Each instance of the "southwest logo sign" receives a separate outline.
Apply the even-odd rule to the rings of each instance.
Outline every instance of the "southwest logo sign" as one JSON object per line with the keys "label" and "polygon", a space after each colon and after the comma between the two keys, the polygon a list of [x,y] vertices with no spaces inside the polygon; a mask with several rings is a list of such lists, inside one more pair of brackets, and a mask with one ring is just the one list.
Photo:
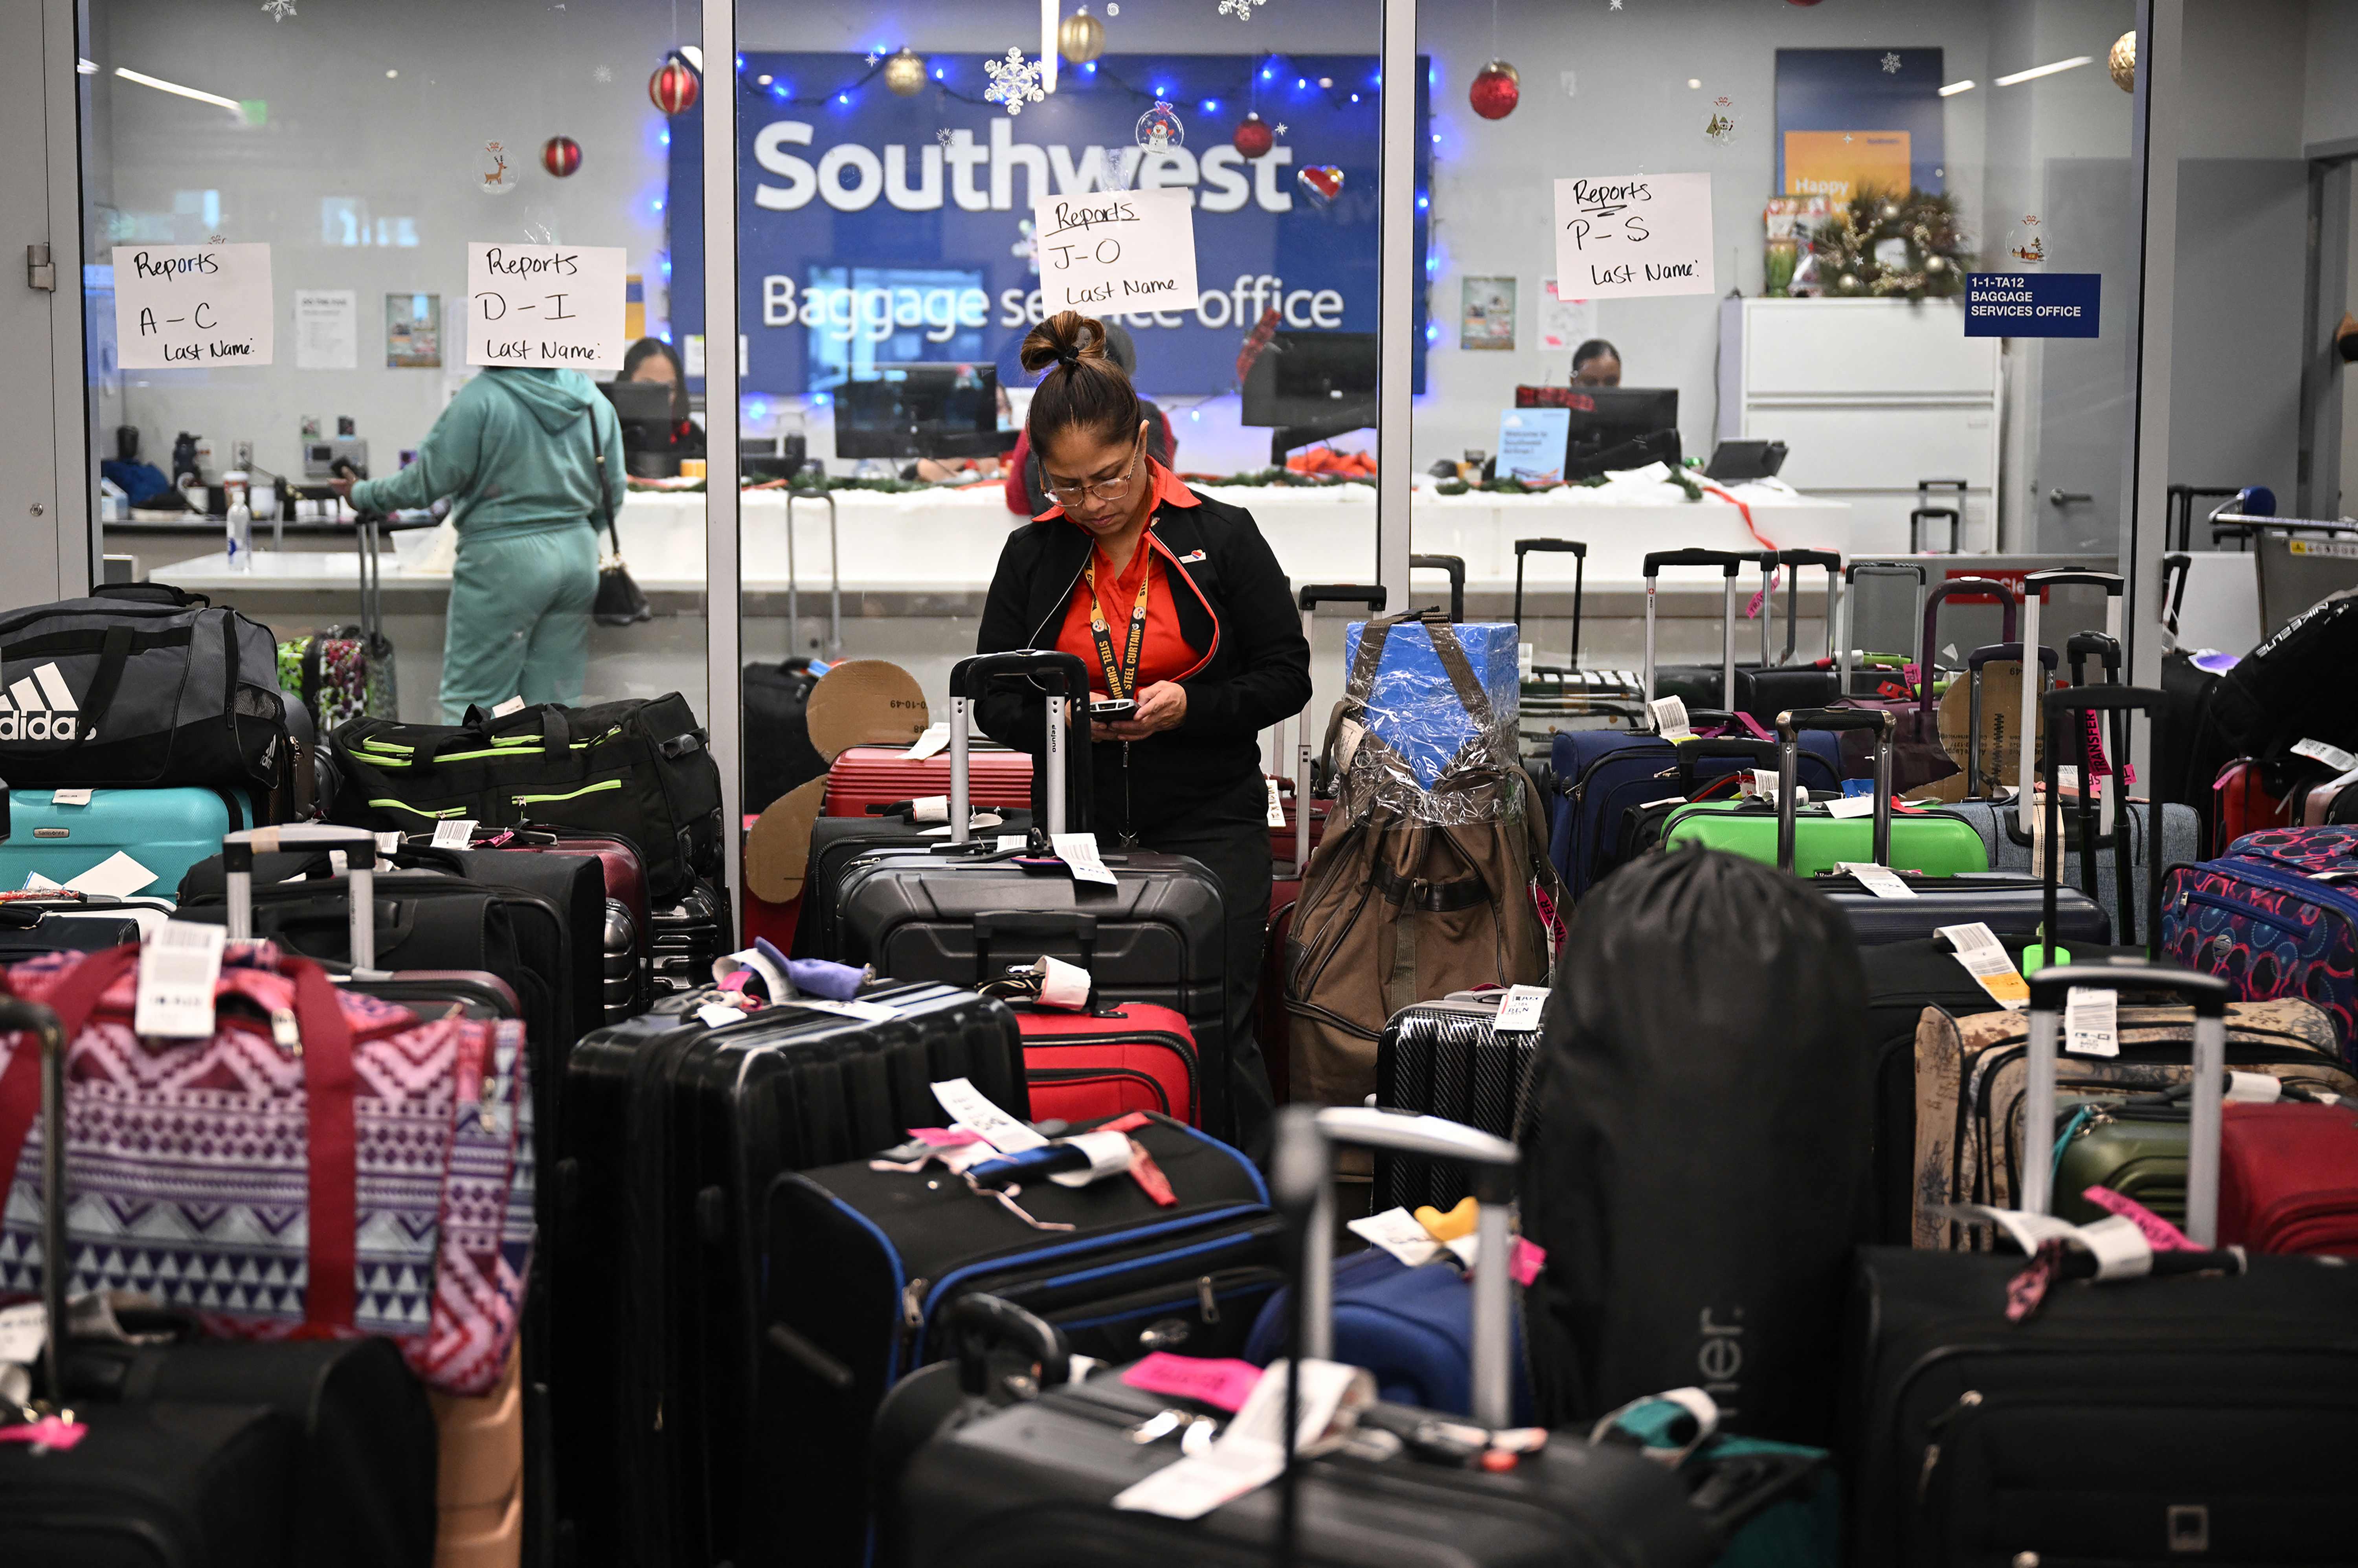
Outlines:
{"label": "southwest logo sign", "polygon": [[31,675],[7,685],[5,698],[0,698],[0,741],[70,741],[88,736],[88,731],[78,736],[78,704],[54,662],[38,665]]}

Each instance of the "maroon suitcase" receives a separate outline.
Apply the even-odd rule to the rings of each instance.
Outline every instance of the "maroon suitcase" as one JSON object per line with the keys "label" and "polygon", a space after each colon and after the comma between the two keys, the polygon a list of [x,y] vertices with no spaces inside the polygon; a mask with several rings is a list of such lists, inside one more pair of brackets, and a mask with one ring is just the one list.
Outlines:
{"label": "maroon suitcase", "polygon": [[[570,827],[525,825],[512,828],[479,828],[471,838],[470,848],[592,857],[600,862],[605,890],[605,917],[601,936],[600,999],[604,1023],[616,1023],[644,1011],[652,1002],[654,925],[644,858],[635,845],[621,836],[592,834]],[[412,835],[411,843],[430,843],[428,836]]]}
{"label": "maroon suitcase", "polygon": [[2346,1100],[2332,1104],[2286,1102],[2224,1106],[2219,1203],[2219,1242],[2261,1252],[2358,1256],[2358,1107]]}
{"label": "maroon suitcase", "polygon": [[[950,762],[946,752],[917,760],[907,759],[902,746],[851,746],[837,756],[828,771],[821,815],[831,816],[870,816],[871,808],[950,793]],[[998,811],[1027,810],[1031,807],[1033,762],[1030,753],[977,743],[968,754],[972,809]]]}

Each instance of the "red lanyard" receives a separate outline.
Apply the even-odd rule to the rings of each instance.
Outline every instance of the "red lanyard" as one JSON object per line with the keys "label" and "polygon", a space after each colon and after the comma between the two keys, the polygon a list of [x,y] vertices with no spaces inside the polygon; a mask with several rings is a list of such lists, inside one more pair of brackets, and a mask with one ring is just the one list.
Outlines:
{"label": "red lanyard", "polygon": [[[1107,678],[1109,697],[1119,699],[1134,697],[1147,616],[1152,566],[1151,555],[1141,562],[1141,573],[1130,620],[1125,659],[1117,659],[1101,600],[1098,594],[1094,549],[1084,573],[1091,597],[1090,627]],[[1150,543],[1141,536],[1137,546],[1142,552],[1152,549]]]}

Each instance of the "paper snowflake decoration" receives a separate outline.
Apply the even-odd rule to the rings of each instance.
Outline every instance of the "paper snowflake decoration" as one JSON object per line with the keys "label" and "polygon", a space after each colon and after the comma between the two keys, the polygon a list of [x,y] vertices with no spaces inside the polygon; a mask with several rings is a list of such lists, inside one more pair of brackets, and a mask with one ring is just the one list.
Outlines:
{"label": "paper snowflake decoration", "polygon": [[593,81],[600,84],[611,84],[613,80],[613,73],[611,67],[601,65],[593,70]]}
{"label": "paper snowflake decoration", "polygon": [[1613,11],[1623,11],[1623,0],[1609,0],[1609,9]]}
{"label": "paper snowflake decoration", "polygon": [[991,83],[984,92],[986,101],[1002,104],[1010,115],[1019,114],[1024,102],[1044,102],[1045,94],[1041,83],[1042,66],[1039,61],[1027,61],[1019,48],[1010,47],[1004,59],[987,59],[983,65]]}
{"label": "paper snowflake decoration", "polygon": [[1120,6],[1117,0],[1109,0],[1104,9],[1107,16],[1112,17],[1120,16]]}
{"label": "paper snowflake decoration", "polygon": [[1249,20],[1252,17],[1256,5],[1265,4],[1267,0],[1220,0],[1218,10],[1221,15],[1232,15],[1240,20]]}
{"label": "paper snowflake decoration", "polygon": [[275,23],[281,22],[289,16],[297,15],[297,8],[294,0],[264,0],[260,9],[271,16]]}
{"label": "paper snowflake decoration", "polygon": [[1287,124],[1281,122],[1275,127],[1275,133],[1280,135],[1287,135],[1289,128]]}
{"label": "paper snowflake decoration", "polygon": [[872,49],[864,55],[864,62],[869,68],[873,68],[882,57],[878,51]]}
{"label": "paper snowflake decoration", "polygon": [[954,146],[955,133],[946,127],[936,130],[936,141],[945,151]]}
{"label": "paper snowflake decoration", "polygon": [[1901,58],[1897,52],[1886,52],[1881,58],[1881,70],[1887,74],[1897,74],[1901,69]]}

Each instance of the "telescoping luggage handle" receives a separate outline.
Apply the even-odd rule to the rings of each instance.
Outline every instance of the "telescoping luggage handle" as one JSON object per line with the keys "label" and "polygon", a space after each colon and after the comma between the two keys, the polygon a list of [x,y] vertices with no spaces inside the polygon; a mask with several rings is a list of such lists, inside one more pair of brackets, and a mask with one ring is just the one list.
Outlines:
{"label": "telescoping luggage handle", "polygon": [[62,1342],[68,1322],[69,1268],[59,1265],[68,1256],[65,1196],[67,1141],[64,1116],[67,1042],[59,1015],[45,1005],[13,997],[0,997],[0,1033],[32,1037],[28,1047],[38,1051],[41,1147],[43,1296],[47,1328],[42,1346],[43,1386],[55,1414],[64,1409],[65,1390],[61,1373]]}
{"label": "telescoping luggage handle", "polygon": [[[1987,593],[1996,595],[2002,606],[2001,642],[2013,643],[2018,639],[2018,614],[2015,591],[2010,585],[1998,579],[1971,576],[1948,579],[1931,588],[1925,597],[1919,662],[1920,687],[1920,710],[1928,715],[1935,711],[1934,663],[1938,617],[1941,604],[1952,596],[1966,593]],[[2028,643],[2036,639],[2023,638]]]}
{"label": "telescoping luggage handle", "polygon": [[[2048,732],[2042,827],[2046,837],[2043,924],[2046,962],[2053,964],[2062,850],[2059,760],[2082,731],[2081,713],[2095,711],[2158,715],[2168,699],[2157,689],[2108,685],[2054,691],[2044,697],[2043,713]],[[2117,935],[2124,946],[2134,945],[2137,937],[2131,816],[2124,791],[2109,791],[2109,838],[2115,854]],[[2160,802],[2151,804],[2153,827],[2149,838],[2143,942],[2150,957],[2158,957],[2161,912],[2162,869],[2151,846],[2158,843]],[[2096,885],[2096,849],[2104,839],[2095,829],[2095,807],[2083,779],[2077,806],[2082,883],[2093,898]]]}
{"label": "telescoping luggage handle", "polygon": [[[1844,564],[1839,552],[1804,548],[1792,548],[1761,553],[1763,567],[1790,570],[1786,584],[1786,633],[1784,647],[1776,663],[1779,667],[1790,665],[1797,652],[1801,568],[1822,568],[1827,574],[1824,626],[1827,659],[1835,658],[1835,632]],[[1763,599],[1763,666],[1769,665],[1767,636],[1770,604]]]}
{"label": "telescoping luggage handle", "polygon": [[1511,1423],[1511,1302],[1508,1210],[1514,1195],[1520,1151],[1510,1141],[1437,1117],[1355,1107],[1289,1108],[1281,1119],[1271,1184],[1281,1208],[1295,1208],[1306,1196],[1311,1214],[1300,1229],[1303,1286],[1296,1294],[1297,1351],[1307,1357],[1331,1358],[1333,1352],[1332,1259],[1336,1208],[1329,1145],[1335,1143],[1461,1162],[1472,1168],[1479,1214],[1472,1309],[1472,1412],[1475,1422],[1497,1430]]}
{"label": "telescoping luggage handle", "polygon": [[223,856],[227,938],[243,941],[253,937],[253,872],[254,855],[283,851],[323,849],[349,850],[349,951],[353,969],[374,968],[376,957],[373,921],[373,871],[379,845],[373,831],[327,824],[293,824],[236,831],[223,837]]}
{"label": "telescoping luggage handle", "polygon": [[[2039,624],[2045,591],[2058,586],[2081,585],[2101,587],[2107,595],[2105,633],[2117,643],[2123,635],[2125,579],[2119,574],[2076,568],[2061,568],[2028,574],[2022,583],[2023,608],[2021,642],[2027,646],[2040,645]],[[2030,826],[2024,811],[2030,794],[2029,782],[2038,776],[2035,765],[2036,730],[2027,721],[2021,730],[2015,822],[2017,842],[2027,842]],[[2027,717],[2039,711],[2040,668],[2026,660],[2023,666],[2022,713]]]}
{"label": "telescoping luggage handle", "polygon": [[799,491],[791,487],[785,492],[787,568],[788,647],[797,656],[804,653],[799,632],[799,598],[795,511],[797,500],[820,502],[825,505],[829,536],[830,583],[828,641],[824,651],[829,659],[840,657],[842,648],[839,536],[836,502],[831,492]]}
{"label": "telescoping luggage handle", "polygon": [[1863,575],[1912,578],[1915,589],[1909,623],[1912,626],[1921,621],[1928,574],[1920,563],[1888,561],[1854,561],[1843,568],[1844,625],[1837,652],[1838,694],[1845,698],[1852,695],[1851,684],[1853,663],[1858,652],[1856,624],[1856,579]]}
{"label": "telescoping luggage handle", "polygon": [[2193,1006],[2192,1089],[2185,1206],[2187,1237],[2200,1249],[2216,1248],[2221,1148],[2225,1078],[2226,1010],[2232,988],[2219,977],[2158,964],[2091,964],[2043,969],[2028,978],[2029,1001],[2019,1206],[2028,1213],[2047,1214],[2052,1208],[2052,1161],[2039,1154],[2053,1139],[2058,1051],[2064,1007],[2074,987],[2170,991]]}
{"label": "telescoping luggage handle", "polygon": [[[1293,721],[1296,730],[1293,773],[1295,813],[1294,849],[1292,874],[1298,877],[1306,866],[1310,852],[1312,746],[1307,706]],[[1373,616],[1385,611],[1388,590],[1380,585],[1313,584],[1303,586],[1298,592],[1305,645],[1311,640],[1316,606],[1322,603],[1360,604]],[[1278,745],[1282,754],[1284,748],[1284,725],[1280,722]]]}
{"label": "telescoping luggage handle", "polygon": [[1655,698],[1656,647],[1656,601],[1659,574],[1663,568],[1717,568],[1724,575],[1722,709],[1735,709],[1735,630],[1737,571],[1744,563],[1758,559],[1758,553],[1738,553],[1692,547],[1649,553],[1643,558],[1645,599],[1643,682],[1645,698],[1650,705]]}
{"label": "telescoping luggage handle", "polygon": [[1585,542],[1552,537],[1515,540],[1516,579],[1512,618],[1520,634],[1522,622],[1526,557],[1529,553],[1571,553],[1575,558],[1574,594],[1571,645],[1566,666],[1575,672],[1579,667],[1585,583]]}
{"label": "telescoping luggage handle", "polygon": [[1453,624],[1464,622],[1466,567],[1464,557],[1446,555],[1414,555],[1410,557],[1411,570],[1440,570],[1447,575],[1450,584],[1450,600],[1449,619]]}
{"label": "telescoping luggage handle", "polygon": [[1778,866],[1791,874],[1796,863],[1799,734],[1803,728],[1834,730],[1866,729],[1875,732],[1874,791],[1871,858],[1877,865],[1888,865],[1890,858],[1891,741],[1894,722],[1890,712],[1874,708],[1785,710],[1776,717],[1779,743],[1778,802]]}
{"label": "telescoping luggage handle", "polygon": [[[1973,649],[1966,654],[1969,705],[1965,799],[1980,799],[1981,781],[1979,772],[1983,707],[1982,671],[1988,663],[2025,658],[2024,648],[2020,642],[2006,642]],[[2042,665],[2050,672],[2058,668],[2059,658],[2054,649],[2042,646],[2038,653]],[[2018,722],[2028,720],[2027,713]]]}
{"label": "telescoping luggage handle", "polygon": [[950,844],[960,847],[970,842],[970,741],[971,705],[994,679],[1027,677],[1045,694],[1045,754],[1042,762],[1048,835],[1067,831],[1067,757],[1070,742],[1064,697],[1076,699],[1080,741],[1087,743],[1088,676],[1078,655],[1057,650],[1023,649],[970,656],[957,663],[951,673],[950,784]]}

